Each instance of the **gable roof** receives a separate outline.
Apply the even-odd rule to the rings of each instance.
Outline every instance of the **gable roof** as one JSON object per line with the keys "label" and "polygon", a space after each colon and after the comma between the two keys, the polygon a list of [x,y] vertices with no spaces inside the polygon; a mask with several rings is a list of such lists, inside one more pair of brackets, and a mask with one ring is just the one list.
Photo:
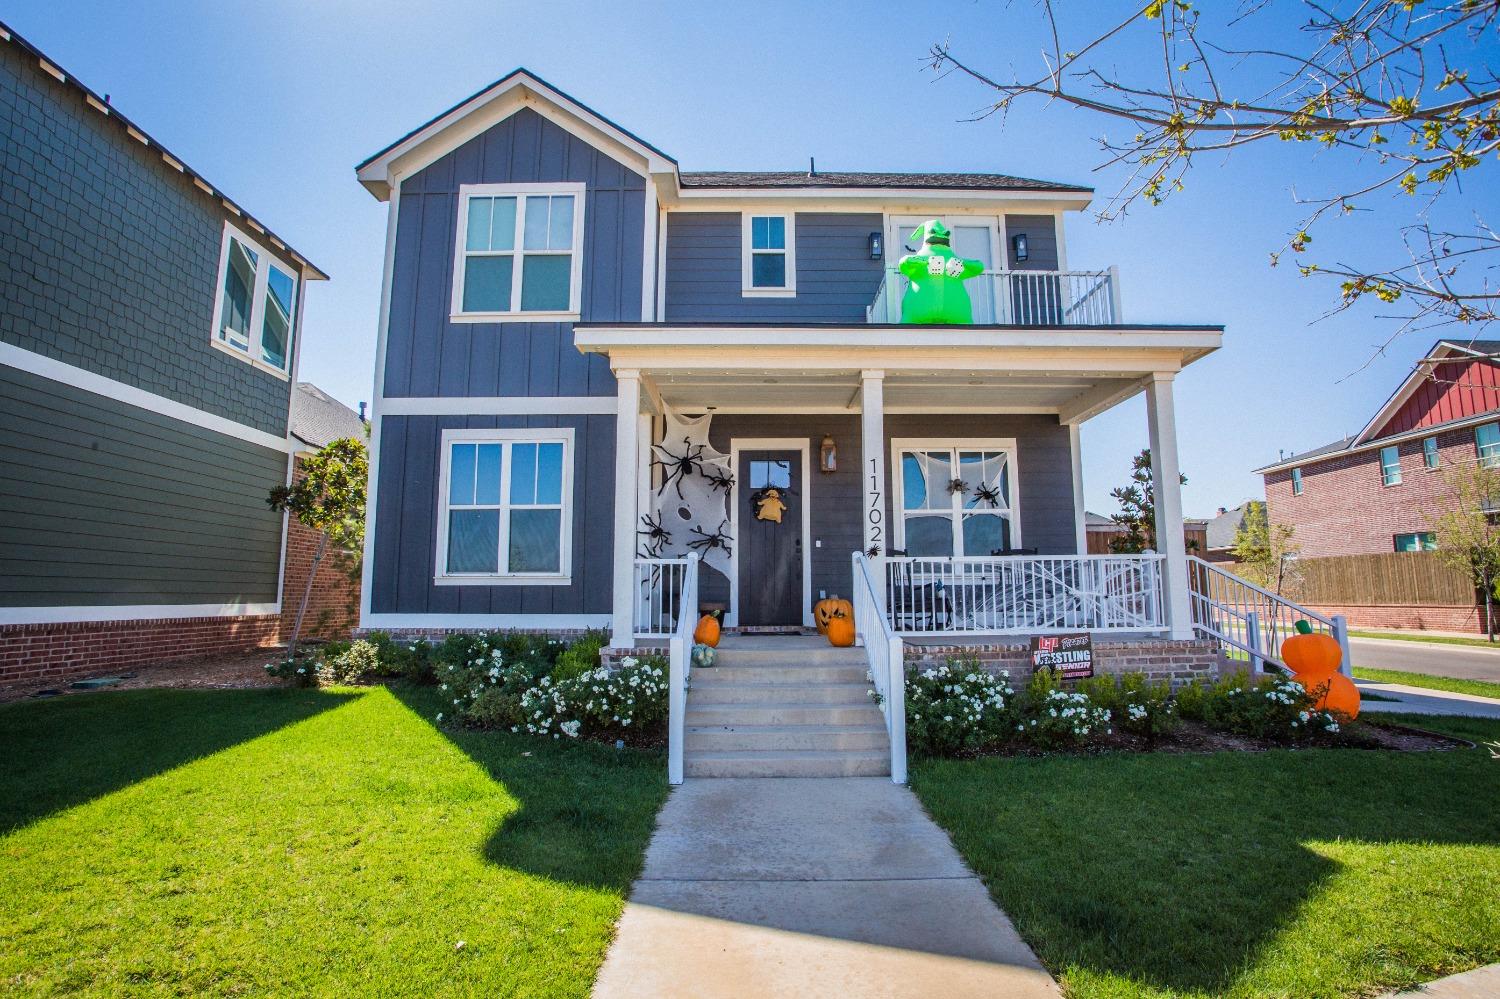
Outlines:
{"label": "gable roof", "polygon": [[365,441],[367,434],[367,426],[357,413],[310,382],[297,382],[292,398],[290,418],[290,435],[310,449],[319,449],[335,440],[348,437]]}
{"label": "gable roof", "polygon": [[1235,507],[1217,515],[1207,521],[1206,532],[1206,548],[1210,550],[1226,549],[1234,545],[1235,537],[1245,520],[1246,509],[1250,503],[1255,501],[1248,500]]}
{"label": "gable roof", "polygon": [[685,189],[719,188],[772,189],[799,188],[842,188],[1020,191],[1092,192],[1093,188],[993,173],[808,172],[703,171],[688,172],[680,172],[680,184]]}
{"label": "gable roof", "polygon": [[253,232],[270,240],[273,246],[289,255],[300,267],[305,278],[313,280],[328,280],[328,275],[310,262],[306,258],[211,183],[110,103],[109,98],[100,96],[4,23],[0,21],[0,42],[16,45],[35,60],[40,71],[80,95],[87,106],[107,119],[132,139],[158,152],[165,166],[183,175],[209,196],[217,198],[225,209],[239,221],[247,223]]}

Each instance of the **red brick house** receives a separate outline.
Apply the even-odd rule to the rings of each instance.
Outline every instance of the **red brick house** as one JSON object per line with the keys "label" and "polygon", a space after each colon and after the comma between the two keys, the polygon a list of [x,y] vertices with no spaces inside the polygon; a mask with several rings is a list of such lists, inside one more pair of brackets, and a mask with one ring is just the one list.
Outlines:
{"label": "red brick house", "polygon": [[1447,487],[1443,470],[1477,461],[1500,466],[1500,340],[1439,341],[1361,431],[1340,441],[1291,456],[1257,470],[1263,476],[1270,521],[1291,526],[1303,558],[1430,549],[1435,546],[1430,527],[1431,510],[1440,505]]}

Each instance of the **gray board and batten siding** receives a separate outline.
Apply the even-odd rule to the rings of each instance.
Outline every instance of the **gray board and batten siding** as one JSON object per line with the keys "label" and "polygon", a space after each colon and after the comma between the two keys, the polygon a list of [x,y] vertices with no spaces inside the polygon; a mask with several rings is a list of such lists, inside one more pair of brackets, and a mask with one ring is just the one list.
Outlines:
{"label": "gray board and batten siding", "polygon": [[18,607],[241,603],[273,603],[277,600],[283,517],[267,507],[266,494],[286,478],[287,454],[0,365],[0,606]]}
{"label": "gray board and batten siding", "polygon": [[[28,350],[277,436],[286,434],[291,383],[212,346],[213,313],[226,211],[219,201],[163,161],[161,152],[130,137],[119,125],[88,107],[78,91],[42,72],[18,45],[0,45],[0,340]],[[301,271],[290,258],[275,254],[294,274]]]}

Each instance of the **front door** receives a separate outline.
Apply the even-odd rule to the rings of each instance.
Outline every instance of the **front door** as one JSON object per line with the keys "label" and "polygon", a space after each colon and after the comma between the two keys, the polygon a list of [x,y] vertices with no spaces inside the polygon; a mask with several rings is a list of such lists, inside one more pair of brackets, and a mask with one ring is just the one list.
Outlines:
{"label": "front door", "polygon": [[799,626],[803,623],[802,592],[803,559],[802,504],[805,500],[801,474],[801,456],[798,451],[784,450],[741,450],[737,472],[739,512],[738,565],[738,624],[742,626]]}
{"label": "front door", "polygon": [[[940,220],[951,230],[951,249],[958,256],[982,261],[987,272],[995,269],[996,220],[988,217],[940,216]],[[994,289],[995,279],[988,276],[980,276],[966,282],[972,306],[974,324],[988,324],[998,322]],[[897,252],[890,257],[892,267],[902,256],[919,251],[919,244],[910,238],[917,227],[931,217],[895,216],[891,220],[887,246],[897,247]],[[897,285],[901,294],[906,290],[907,278],[897,277]]]}

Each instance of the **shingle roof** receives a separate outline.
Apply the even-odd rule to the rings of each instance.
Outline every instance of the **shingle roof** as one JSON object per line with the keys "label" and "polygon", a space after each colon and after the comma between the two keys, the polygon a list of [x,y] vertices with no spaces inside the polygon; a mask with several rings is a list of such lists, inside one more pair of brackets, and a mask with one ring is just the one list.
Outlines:
{"label": "shingle roof", "polygon": [[1244,522],[1246,508],[1251,501],[1247,501],[1208,520],[1206,530],[1206,546],[1209,550],[1224,549],[1233,546],[1236,535]]}
{"label": "shingle roof", "polygon": [[363,441],[367,434],[366,425],[356,412],[311,383],[297,382],[292,400],[290,425],[292,436],[310,448],[318,449],[335,440],[348,437]]}
{"label": "shingle roof", "polygon": [[682,188],[754,188],[775,189],[798,188],[900,188],[946,190],[1050,191],[1092,193],[1093,188],[1001,174],[969,173],[808,172],[712,171],[683,171],[679,175]]}

